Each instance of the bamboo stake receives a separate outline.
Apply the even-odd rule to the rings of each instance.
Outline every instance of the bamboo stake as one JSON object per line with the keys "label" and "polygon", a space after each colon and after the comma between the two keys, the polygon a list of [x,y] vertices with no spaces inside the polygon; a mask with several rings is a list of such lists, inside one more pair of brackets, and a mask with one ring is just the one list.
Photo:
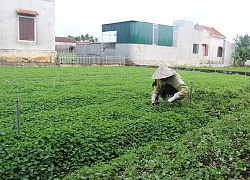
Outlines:
{"label": "bamboo stake", "polygon": [[192,98],[192,90],[193,82],[190,83],[190,88],[189,101],[189,106],[191,106]]}
{"label": "bamboo stake", "polygon": [[18,96],[16,99],[16,112],[17,126],[18,140],[20,137],[20,124],[19,111],[19,105]]}

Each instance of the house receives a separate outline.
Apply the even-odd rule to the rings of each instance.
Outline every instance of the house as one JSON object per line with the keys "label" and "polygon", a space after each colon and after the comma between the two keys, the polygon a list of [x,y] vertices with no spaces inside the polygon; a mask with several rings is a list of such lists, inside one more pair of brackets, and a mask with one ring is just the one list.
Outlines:
{"label": "house", "polygon": [[97,43],[86,45],[77,45],[76,50],[77,54],[85,55],[92,54],[100,56],[121,56],[126,58],[126,64],[147,65],[158,65],[163,63],[169,66],[178,66],[182,65],[195,66],[229,66],[233,64],[232,52],[234,52],[235,44],[226,40],[226,37],[213,28],[206,27],[198,24],[194,25],[192,21],[181,20],[173,21],[173,26],[145,22],[133,21],[129,21],[107,24],[102,24],[102,31],[103,35],[102,39],[102,43]]}
{"label": "house", "polygon": [[176,64],[179,65],[184,65],[182,64],[193,66],[191,65],[198,66],[229,66],[233,64],[233,60],[232,55],[235,49],[235,44],[229,41],[227,41],[225,36],[215,29],[213,28],[198,24],[198,23],[195,24],[191,21],[181,20],[173,21],[173,25],[176,27],[175,30],[174,46],[177,47],[177,59]]}
{"label": "house", "polygon": [[58,52],[64,52],[68,53],[71,52],[75,53],[75,50],[77,42],[74,38],[70,37],[55,37],[55,50]]}
{"label": "house", "polygon": [[23,63],[54,63],[56,59],[55,42],[55,0],[2,0],[0,8],[0,49],[0,61],[2,65],[15,62],[20,64]]}

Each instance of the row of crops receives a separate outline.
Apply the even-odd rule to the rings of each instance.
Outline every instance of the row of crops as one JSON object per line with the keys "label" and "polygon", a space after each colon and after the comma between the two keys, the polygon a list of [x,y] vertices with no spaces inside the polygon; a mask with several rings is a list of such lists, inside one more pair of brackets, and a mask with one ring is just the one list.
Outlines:
{"label": "row of crops", "polygon": [[[150,79],[156,68],[117,66],[89,66],[85,67],[1,67],[0,90],[0,179],[177,179],[181,178],[190,179],[246,179],[250,177],[250,145],[249,128],[250,118],[249,77],[242,75],[234,75],[177,70],[189,87],[192,82],[192,95],[181,101],[177,101],[171,104],[162,101],[156,106],[150,106],[150,99],[153,79]],[[17,123],[20,119],[20,134],[18,134]]]}

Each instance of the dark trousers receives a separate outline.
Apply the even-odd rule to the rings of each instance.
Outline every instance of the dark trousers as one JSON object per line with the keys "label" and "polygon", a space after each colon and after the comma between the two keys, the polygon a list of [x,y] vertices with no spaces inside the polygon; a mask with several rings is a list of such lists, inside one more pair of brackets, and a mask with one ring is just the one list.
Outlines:
{"label": "dark trousers", "polygon": [[178,92],[174,87],[170,85],[166,85],[164,89],[159,95],[165,100],[168,95],[173,95]]}
{"label": "dark trousers", "polygon": [[[165,100],[168,95],[173,95],[178,92],[174,87],[170,85],[166,85],[159,95]],[[156,81],[152,84],[153,88],[156,84]]]}

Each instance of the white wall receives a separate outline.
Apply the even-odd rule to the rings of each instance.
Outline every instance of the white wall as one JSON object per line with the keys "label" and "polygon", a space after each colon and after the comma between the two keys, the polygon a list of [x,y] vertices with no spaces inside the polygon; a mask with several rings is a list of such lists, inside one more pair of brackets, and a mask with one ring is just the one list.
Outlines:
{"label": "white wall", "polygon": [[[224,45],[224,39],[220,38],[212,37],[214,38],[211,38],[210,50],[210,60],[212,60],[212,61],[221,63],[222,61],[222,57],[217,57],[218,53],[218,47],[222,47],[223,49]],[[224,52],[224,49],[223,50]]]}
{"label": "white wall", "polygon": [[[55,50],[55,4],[54,0],[1,0],[0,13],[0,49],[29,50]],[[36,42],[24,42],[18,41],[18,17],[16,11],[18,7],[19,8],[36,11],[40,14],[36,18]]]}
{"label": "white wall", "polygon": [[250,60],[248,60],[245,62],[245,66],[250,66]]}
{"label": "white wall", "polygon": [[163,63],[170,66],[175,66],[176,64],[176,57],[177,51],[176,47],[172,47],[160,46],[152,45],[132,44],[117,44],[116,47],[116,53],[117,57],[118,55],[126,57],[129,62],[140,65],[158,65]]}
{"label": "white wall", "polygon": [[181,20],[177,20],[173,21],[173,26],[176,26],[186,28],[193,28],[194,26],[194,22],[193,21]]}
{"label": "white wall", "polygon": [[106,49],[102,52],[102,45],[99,43],[95,43],[93,44],[77,44],[76,49],[77,54],[86,55],[110,56],[116,56],[125,57],[127,62],[125,63],[128,63],[140,65],[158,65],[162,63],[164,63],[170,65],[175,65],[176,63],[176,50],[178,50],[174,47],[158,46],[153,45],[131,44],[117,44],[115,45],[115,49]]}
{"label": "white wall", "polygon": [[193,29],[188,29],[180,27],[179,27],[177,31],[178,31],[177,40],[177,59],[180,60],[185,59],[194,60],[198,60],[200,59],[199,54],[193,54],[193,43],[200,44],[200,33],[199,35],[198,31],[194,31]]}
{"label": "white wall", "polygon": [[235,51],[236,44],[232,42],[225,40],[224,43],[224,48],[223,46],[224,52],[223,58],[222,61],[224,62],[222,62],[224,66],[230,66],[234,65],[234,58],[232,57],[232,53],[236,52]]}

